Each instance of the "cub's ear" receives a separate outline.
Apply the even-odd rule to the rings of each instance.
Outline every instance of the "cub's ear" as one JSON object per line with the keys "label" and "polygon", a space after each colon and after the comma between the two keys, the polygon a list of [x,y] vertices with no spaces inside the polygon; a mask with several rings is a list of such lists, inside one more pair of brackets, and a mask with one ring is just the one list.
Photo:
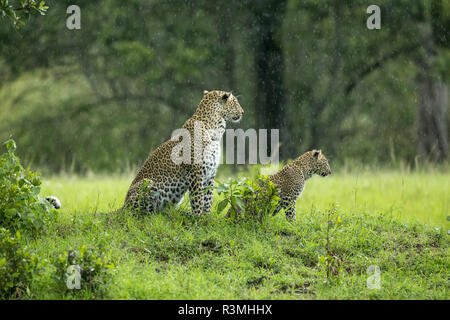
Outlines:
{"label": "cub's ear", "polygon": [[204,90],[203,93],[203,95],[206,95],[209,91],[208,90]]}
{"label": "cub's ear", "polygon": [[321,150],[313,150],[313,157],[318,158],[321,152]]}
{"label": "cub's ear", "polygon": [[230,95],[230,93],[224,93],[221,98],[223,102],[226,102],[228,99]]}

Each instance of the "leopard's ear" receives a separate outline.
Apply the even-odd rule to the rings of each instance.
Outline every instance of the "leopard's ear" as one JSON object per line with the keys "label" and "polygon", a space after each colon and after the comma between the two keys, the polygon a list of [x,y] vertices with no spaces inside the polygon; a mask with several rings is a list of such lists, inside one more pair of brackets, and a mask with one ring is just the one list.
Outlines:
{"label": "leopard's ear", "polygon": [[223,102],[226,102],[230,96],[230,93],[224,93],[221,98]]}
{"label": "leopard's ear", "polygon": [[317,159],[319,156],[321,152],[321,150],[313,150],[313,157]]}
{"label": "leopard's ear", "polygon": [[203,93],[203,95],[206,95],[209,91],[208,90],[204,90]]}

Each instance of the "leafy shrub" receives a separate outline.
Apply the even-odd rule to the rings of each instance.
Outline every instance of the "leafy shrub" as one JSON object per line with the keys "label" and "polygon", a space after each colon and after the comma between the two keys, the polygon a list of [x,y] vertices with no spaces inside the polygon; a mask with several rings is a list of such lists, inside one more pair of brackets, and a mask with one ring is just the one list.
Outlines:
{"label": "leafy shrub", "polygon": [[15,298],[21,297],[25,294],[30,294],[28,286],[32,278],[32,275],[37,271],[39,264],[39,260],[37,256],[26,249],[21,247],[20,241],[21,235],[19,231],[16,232],[14,236],[5,228],[0,228],[0,299]]}
{"label": "leafy shrub", "polygon": [[218,211],[221,212],[230,204],[230,208],[228,214],[229,217],[239,218],[240,214],[243,213],[245,217],[256,219],[260,221],[264,218],[275,213],[279,205],[280,200],[279,193],[276,187],[268,177],[264,175],[258,175],[256,182],[249,179],[232,180],[227,183],[219,183],[216,188],[219,195],[224,195],[225,197],[218,205]]}
{"label": "leafy shrub", "polygon": [[16,147],[14,140],[9,140],[5,142],[7,151],[0,156],[0,226],[14,231],[21,230],[29,231],[34,234],[38,231],[44,229],[46,225],[56,217],[56,212],[48,201],[39,197],[41,181],[38,173],[23,168],[18,157],[14,154]]}
{"label": "leafy shrub", "polygon": [[61,254],[53,259],[52,263],[56,268],[56,280],[60,282],[64,287],[66,289],[84,289],[97,290],[99,286],[104,282],[109,270],[114,270],[115,266],[111,263],[110,254],[94,253],[94,251],[83,246],[82,246],[77,250],[70,250],[66,256]]}

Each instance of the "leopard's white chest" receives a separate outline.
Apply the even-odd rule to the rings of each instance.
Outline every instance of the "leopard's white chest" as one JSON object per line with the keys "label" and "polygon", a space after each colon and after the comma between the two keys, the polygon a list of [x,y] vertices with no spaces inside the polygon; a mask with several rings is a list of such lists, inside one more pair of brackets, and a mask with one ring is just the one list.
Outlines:
{"label": "leopard's white chest", "polygon": [[222,137],[225,131],[226,126],[226,122],[222,119],[219,125],[214,129],[207,130],[206,135],[205,133],[207,143],[204,148],[203,154],[204,172],[206,180],[212,179],[215,177],[221,158],[221,143]]}
{"label": "leopard's white chest", "polygon": [[221,156],[221,147],[220,140],[218,141],[212,141],[205,147],[204,152],[204,162],[205,178],[208,179],[214,178],[216,174],[220,162]]}
{"label": "leopard's white chest", "polygon": [[296,194],[296,198],[300,197],[304,191],[305,187],[305,183],[301,184],[297,189],[296,192],[295,196]]}

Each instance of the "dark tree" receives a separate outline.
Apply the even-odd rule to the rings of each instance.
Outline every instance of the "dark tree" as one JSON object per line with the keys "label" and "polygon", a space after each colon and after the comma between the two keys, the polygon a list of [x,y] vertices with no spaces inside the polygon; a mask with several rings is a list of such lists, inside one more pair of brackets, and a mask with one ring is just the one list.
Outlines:
{"label": "dark tree", "polygon": [[450,20],[445,21],[442,15],[442,0],[435,0],[431,2],[430,16],[432,21],[426,21],[422,25],[420,40],[422,51],[416,60],[419,71],[417,78],[419,104],[418,119],[418,156],[421,161],[441,162],[448,157],[448,137],[447,118],[448,96],[448,85],[445,83],[440,75],[433,72],[432,65],[438,54],[438,47],[448,47],[450,42],[448,31],[450,24]]}
{"label": "dark tree", "polygon": [[[281,28],[285,14],[286,8],[286,0],[267,0],[265,1],[252,2],[251,8],[254,33],[254,58],[256,78],[256,88],[255,105],[258,124],[259,128],[272,129],[280,129],[280,135],[282,146],[280,149],[280,154],[282,158],[287,154],[289,147],[289,130],[286,119],[287,108],[285,104],[285,89],[283,80],[285,71],[281,37]],[[270,141],[270,134],[267,139]]]}

